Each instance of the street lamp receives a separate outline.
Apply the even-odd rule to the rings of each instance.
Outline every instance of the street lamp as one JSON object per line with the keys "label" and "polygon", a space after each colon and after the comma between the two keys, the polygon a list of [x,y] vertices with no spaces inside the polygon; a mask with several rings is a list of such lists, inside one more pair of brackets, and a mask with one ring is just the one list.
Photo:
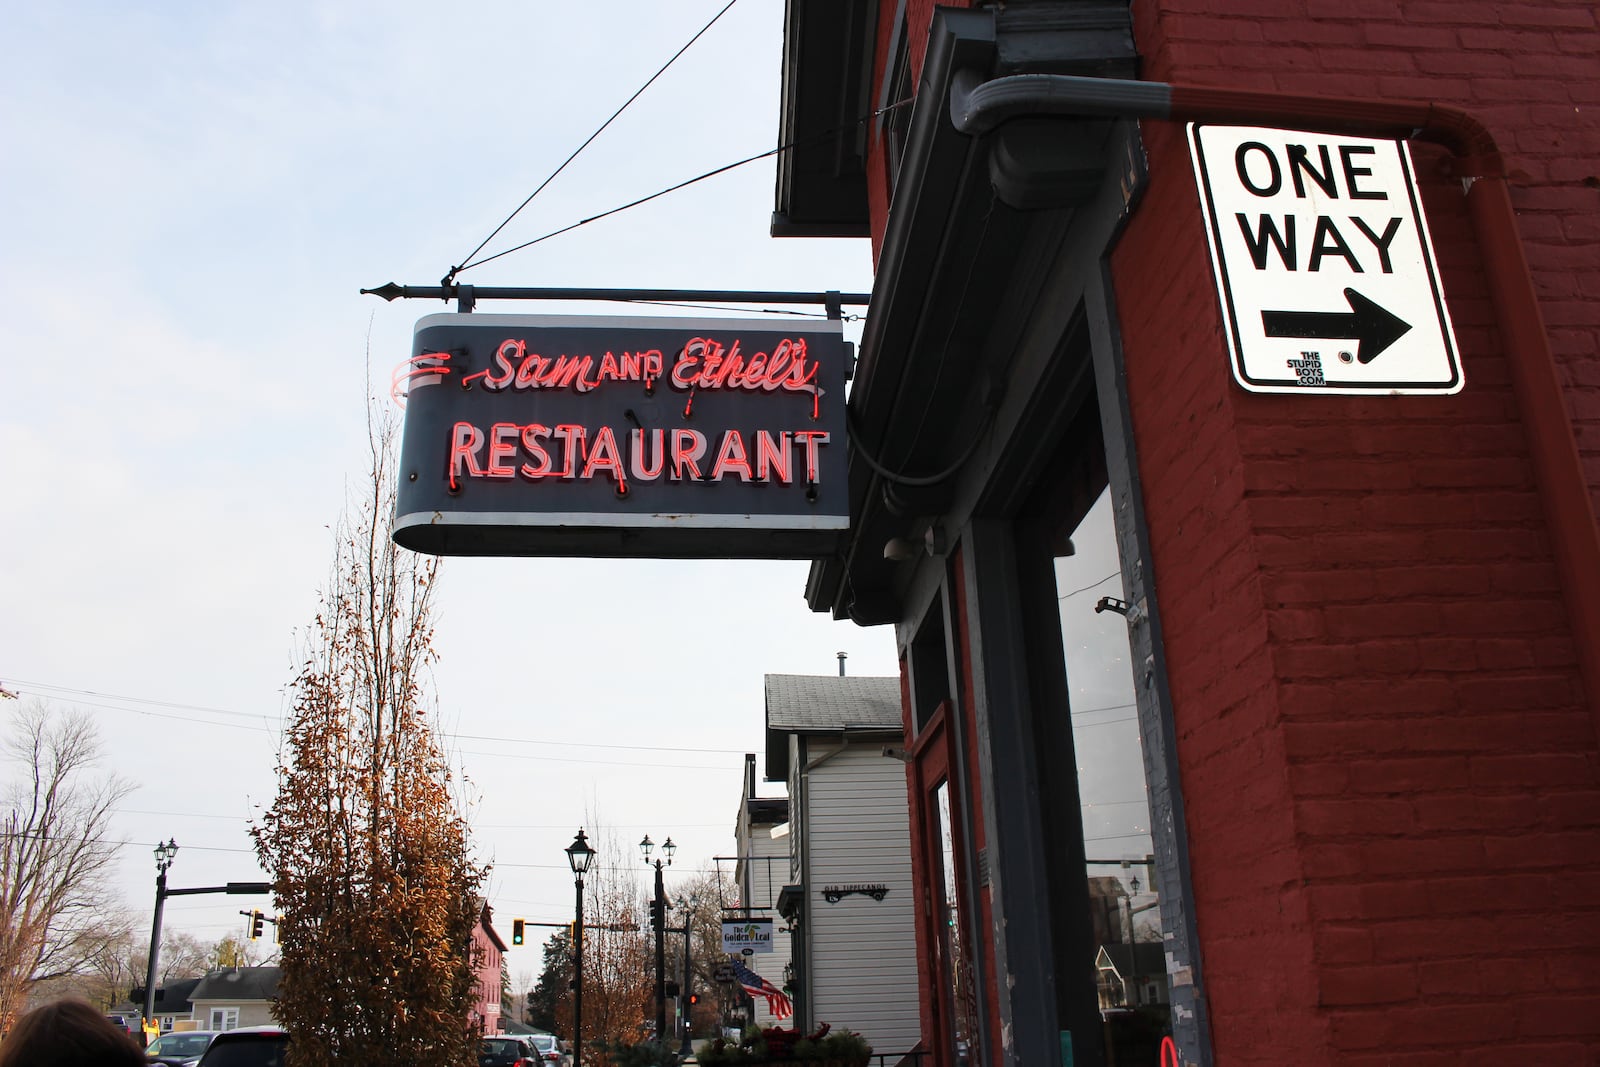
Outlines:
{"label": "street lamp", "polygon": [[1131,1007],[1138,1009],[1140,1002],[1136,936],[1134,899],[1140,891],[1140,881],[1136,875],[1130,879],[1130,891],[1126,897],[1128,912],[1128,942],[1130,953],[1130,975],[1133,991]]}
{"label": "street lamp", "polygon": [[168,843],[156,845],[154,852],[158,872],[152,932],[149,952],[141,1032],[141,1045],[148,1043],[147,1029],[154,1017],[155,984],[158,966],[159,944],[165,899],[167,895],[166,876],[178,850],[175,840],[169,837]]}
{"label": "street lamp", "polygon": [[572,844],[565,849],[572,870],[575,876],[576,895],[573,940],[575,956],[573,1050],[573,1067],[581,1067],[582,1039],[581,1023],[582,1015],[583,931],[583,900],[584,876],[589,870],[597,853],[588,845],[584,831],[580,828]]}
{"label": "street lamp", "polygon": [[[661,846],[665,861],[658,859],[653,861],[655,872],[654,896],[651,911],[651,921],[655,930],[656,1000],[655,1040],[665,1045],[667,1040],[665,1020],[665,958],[664,945],[666,905],[663,882],[663,867],[671,865],[676,847],[669,836]],[[647,866],[652,863],[651,854],[655,846],[647,834],[639,844]]]}

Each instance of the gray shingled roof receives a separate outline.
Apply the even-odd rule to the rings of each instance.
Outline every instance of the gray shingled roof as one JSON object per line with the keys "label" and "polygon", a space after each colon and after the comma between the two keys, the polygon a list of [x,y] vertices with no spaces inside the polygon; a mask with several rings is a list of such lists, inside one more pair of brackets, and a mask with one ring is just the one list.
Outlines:
{"label": "gray shingled roof", "polygon": [[245,1001],[261,1001],[274,999],[281,969],[276,966],[258,966],[254,967],[230,968],[211,972],[203,979],[190,995],[191,1002],[204,1000]]}
{"label": "gray shingled roof", "polygon": [[765,680],[766,728],[766,775],[769,781],[784,779],[788,733],[819,734],[837,734],[845,730],[880,731],[899,735],[902,725],[899,678],[895,677],[767,674]]}

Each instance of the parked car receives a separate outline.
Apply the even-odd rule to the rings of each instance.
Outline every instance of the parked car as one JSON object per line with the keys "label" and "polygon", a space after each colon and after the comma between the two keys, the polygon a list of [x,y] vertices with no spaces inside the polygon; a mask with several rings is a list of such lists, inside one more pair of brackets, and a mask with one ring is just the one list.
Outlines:
{"label": "parked car", "polygon": [[525,1038],[502,1035],[482,1038],[478,1058],[479,1067],[542,1067],[538,1054]]}
{"label": "parked car", "polygon": [[564,1058],[557,1037],[551,1034],[534,1034],[527,1038],[546,1065],[562,1063]]}
{"label": "parked car", "polygon": [[207,1030],[166,1033],[153,1041],[146,1049],[146,1054],[153,1065],[158,1064],[164,1067],[194,1067],[218,1032]]}
{"label": "parked car", "polygon": [[222,1032],[216,1035],[198,1062],[198,1067],[284,1067],[286,1051],[289,1041],[289,1033],[278,1027],[266,1026],[262,1027],[246,1027]]}
{"label": "parked car", "polygon": [[105,1017],[116,1026],[131,1036],[137,1037],[139,1033],[138,1019],[119,1014],[107,1014]]}

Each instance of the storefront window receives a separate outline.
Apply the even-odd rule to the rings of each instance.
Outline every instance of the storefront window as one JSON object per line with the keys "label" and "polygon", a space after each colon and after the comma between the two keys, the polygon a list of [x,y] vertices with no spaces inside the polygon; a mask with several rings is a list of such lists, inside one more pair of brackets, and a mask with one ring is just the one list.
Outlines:
{"label": "storefront window", "polygon": [[1116,610],[1124,595],[1108,490],[1103,492],[1070,536],[1071,552],[1055,559],[1055,576],[1078,776],[1089,901],[1095,941],[1098,1003],[1110,1063],[1155,1063],[1161,1038],[1171,1032],[1159,896],[1153,881],[1153,842],[1126,618]]}

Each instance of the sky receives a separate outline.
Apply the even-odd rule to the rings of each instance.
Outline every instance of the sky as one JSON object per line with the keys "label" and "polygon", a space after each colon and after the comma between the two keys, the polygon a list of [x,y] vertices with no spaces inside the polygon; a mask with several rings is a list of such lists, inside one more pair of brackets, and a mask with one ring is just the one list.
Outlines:
{"label": "sky", "polygon": [[[365,469],[364,410],[369,391],[384,397],[419,317],[453,307],[358,295],[385,282],[435,285],[718,11],[727,0],[620,0],[610,4],[342,2],[81,3],[8,6],[0,53],[0,281],[13,306],[0,355],[0,687],[92,715],[112,770],[136,784],[113,821],[119,851],[110,908],[148,930],[158,841],[176,840],[173,888],[262,879],[246,831],[271,799],[286,690],[333,558],[332,531]],[[893,631],[834,621],[805,607],[806,562],[507,559],[447,559],[436,606],[439,720],[463,790],[497,925],[570,919],[573,882],[562,852],[580,825],[597,834],[602,862],[646,874],[634,844],[645,834],[680,845],[667,885],[732,855],[744,753],[761,751],[764,673],[836,674],[841,651],[853,675],[895,674]],[[769,238],[775,166],[769,158],[462,273],[477,285],[868,291],[872,284],[868,242]],[[484,250],[493,253],[777,145],[782,4],[739,0]],[[165,924],[208,941],[243,932],[249,897],[195,896],[168,900]],[[631,314],[618,304],[479,304],[481,312]],[[539,971],[539,950],[512,952],[512,975]],[[640,315],[707,313],[641,307]]]}

